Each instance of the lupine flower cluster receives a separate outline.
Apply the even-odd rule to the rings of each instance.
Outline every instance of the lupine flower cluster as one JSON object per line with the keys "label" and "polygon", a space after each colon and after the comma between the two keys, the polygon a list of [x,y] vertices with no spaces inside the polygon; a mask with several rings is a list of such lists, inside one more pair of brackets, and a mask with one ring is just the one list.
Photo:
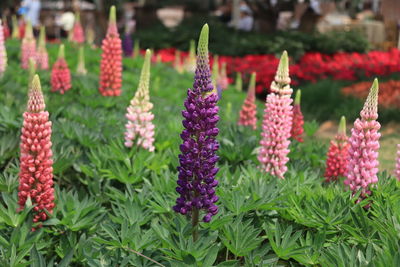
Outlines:
{"label": "lupine flower cluster", "polygon": [[[400,81],[396,80],[388,80],[379,84],[379,97],[378,104],[382,106],[382,107],[400,109]],[[345,95],[349,95],[361,99],[365,99],[369,92],[370,86],[370,82],[361,82],[342,88],[341,92]]]}
{"label": "lupine flower cluster", "polygon": [[0,19],[0,78],[2,77],[7,67],[7,54],[5,44],[5,39],[4,34],[2,21]]}
{"label": "lupine flower cluster", "polygon": [[102,55],[100,69],[100,84],[99,89],[100,93],[104,96],[118,96],[121,94],[122,78],[122,51],[121,40],[118,31],[116,21],[116,11],[115,6],[112,6],[110,10],[109,24],[106,36],[102,43]]}
{"label": "lupine flower cluster", "polygon": [[228,88],[229,82],[227,74],[226,66],[226,62],[222,62],[219,77],[218,82],[221,88],[222,89],[224,90]]}
{"label": "lupine flower cluster", "polygon": [[293,121],[291,131],[291,137],[299,142],[303,142],[303,135],[304,131],[303,127],[304,123],[304,117],[301,110],[301,104],[300,106],[301,98],[301,90],[297,90],[295,100],[293,107]]}
{"label": "lupine flower cluster", "polygon": [[10,29],[7,22],[7,20],[4,16],[4,20],[0,20],[2,25],[2,29],[3,35],[4,40],[8,39],[10,36]]}
{"label": "lupine flower cluster", "polygon": [[218,99],[220,99],[222,95],[222,89],[219,82],[220,71],[219,68],[219,60],[218,55],[214,55],[213,59],[212,72],[212,84],[214,85],[214,89],[217,93],[218,97]]}
{"label": "lupine flower cluster", "polygon": [[126,117],[129,121],[126,125],[125,140],[125,146],[132,147],[135,142],[137,146],[140,146],[152,152],[154,151],[154,125],[152,122],[154,116],[151,111],[153,105],[149,99],[150,66],[151,52],[148,48],[146,52],[145,59],[141,73],[138,89],[134,97],[131,101],[127,111]]}
{"label": "lupine flower cluster", "polygon": [[85,61],[84,48],[82,45],[79,49],[78,58],[78,62],[76,72],[81,75],[86,75],[87,71],[85,65]]}
{"label": "lupine flower cluster", "polygon": [[380,125],[377,120],[378,116],[378,92],[379,88],[377,79],[375,79],[363,108],[358,119],[354,122],[354,126],[351,131],[351,136],[349,140],[350,145],[348,161],[345,184],[349,186],[351,190],[355,193],[361,189],[361,197],[364,197],[370,194],[369,185],[377,183],[378,179],[377,175],[379,162],[378,161],[378,155],[380,132],[379,134]]}
{"label": "lupine flower cluster", "polygon": [[243,88],[242,76],[240,72],[237,72],[236,74],[235,87],[238,92],[240,92],[244,89]]}
{"label": "lupine flower cluster", "polygon": [[247,95],[239,115],[239,118],[238,125],[249,126],[253,128],[254,131],[257,127],[257,117],[256,119],[257,107],[255,101],[255,89],[256,73],[254,72],[251,76]]}
{"label": "lupine flower cluster", "polygon": [[183,65],[181,59],[181,55],[179,50],[176,50],[175,53],[175,57],[174,66],[175,70],[179,73],[183,73],[184,70]]}
{"label": "lupine flower cluster", "polygon": [[192,218],[192,224],[196,225],[199,218],[199,213],[202,209],[205,214],[202,219],[205,222],[209,222],[214,215],[218,213],[218,208],[216,204],[218,198],[215,193],[215,187],[219,184],[215,177],[218,171],[216,164],[218,157],[216,153],[219,147],[216,137],[219,131],[217,127],[217,123],[219,119],[217,103],[218,99],[211,81],[211,75],[209,66],[208,51],[208,24],[203,26],[198,43],[197,64],[194,81],[193,88],[188,90],[185,102],[185,110],[181,112],[184,118],[183,123],[184,129],[181,135],[183,142],[180,147],[181,153],[179,157],[180,166],[178,168],[179,173],[176,191],[181,195],[177,199],[173,210],[184,215],[189,214]]}
{"label": "lupine flower cluster", "polygon": [[397,152],[396,163],[395,172],[395,176],[400,182],[400,144],[398,144],[397,147]]}
{"label": "lupine flower cluster", "polygon": [[57,61],[54,64],[52,68],[51,76],[51,80],[52,92],[56,92],[57,91],[63,94],[71,88],[71,76],[69,68],[64,56],[64,46],[65,45],[61,44],[59,49]]}
{"label": "lupine flower cluster", "polygon": [[190,43],[189,53],[187,58],[186,59],[184,66],[184,67],[186,71],[191,73],[195,73],[196,67],[196,62],[195,41],[193,40],[191,40]]}
{"label": "lupine flower cluster", "polygon": [[122,43],[123,51],[125,56],[130,57],[132,56],[133,52],[133,41],[131,35],[132,34],[126,33],[125,32],[124,37]]}
{"label": "lupine flower cluster", "polygon": [[344,116],[342,116],[340,121],[339,126],[338,132],[334,139],[335,140],[331,140],[329,149],[327,154],[326,167],[325,174],[324,175],[326,182],[330,182],[335,181],[340,177],[344,177],[347,170],[348,158],[348,153],[350,145],[348,142],[348,138],[346,134],[346,120]]}
{"label": "lupine flower cluster", "polygon": [[19,177],[18,198],[19,210],[23,209],[28,198],[30,198],[33,205],[37,205],[33,209],[34,215],[33,222],[36,223],[48,219],[46,212],[51,214],[54,207],[54,199],[52,158],[51,141],[52,125],[49,119],[49,114],[45,109],[45,104],[38,75],[34,76],[29,92],[27,110],[23,115],[24,119],[21,136],[20,172]]}
{"label": "lupine flower cluster", "polygon": [[72,30],[72,42],[79,44],[83,44],[85,41],[85,36],[84,32],[80,19],[80,13],[78,12],[75,17],[75,21]]}
{"label": "lupine flower cluster", "polygon": [[37,67],[43,70],[47,70],[49,68],[48,57],[48,53],[46,47],[46,37],[45,28],[43,25],[40,29],[39,39],[37,51],[36,55],[36,59]]}
{"label": "lupine flower cluster", "polygon": [[21,67],[24,69],[28,69],[29,65],[29,59],[32,58],[36,60],[36,41],[34,37],[32,27],[30,22],[28,22],[26,28],[26,32],[23,39],[22,38],[21,51]]}
{"label": "lupine flower cluster", "polygon": [[287,170],[286,164],[289,159],[288,157],[290,140],[292,123],[292,100],[291,98],[292,90],[290,86],[289,69],[288,56],[286,50],[281,57],[275,79],[271,84],[271,93],[267,96],[261,135],[262,138],[260,143],[261,147],[259,152],[258,159],[262,165],[262,170],[270,174],[279,178],[284,179],[284,175]]}
{"label": "lupine flower cluster", "polygon": [[16,15],[13,15],[12,18],[12,32],[11,37],[14,39],[18,39],[20,38],[19,33],[19,28],[17,19]]}

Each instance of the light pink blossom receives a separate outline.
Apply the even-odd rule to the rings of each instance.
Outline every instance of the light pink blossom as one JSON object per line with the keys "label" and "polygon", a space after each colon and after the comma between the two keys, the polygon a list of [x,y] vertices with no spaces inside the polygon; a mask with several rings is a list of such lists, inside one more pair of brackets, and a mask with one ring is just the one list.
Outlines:
{"label": "light pink blossom", "polygon": [[271,84],[271,93],[267,96],[261,135],[262,137],[260,143],[261,147],[259,152],[258,159],[262,166],[262,170],[284,180],[284,175],[287,170],[286,164],[289,159],[288,157],[291,132],[292,122],[292,102],[291,95],[293,91],[290,85],[288,57],[287,53],[285,50],[281,57],[275,79]]}
{"label": "light pink blossom", "polygon": [[350,145],[349,152],[349,158],[346,175],[347,178],[344,182],[354,193],[361,189],[361,196],[363,197],[370,194],[369,185],[377,183],[378,179],[377,175],[379,162],[378,161],[378,154],[380,133],[378,132],[381,126],[377,120],[378,116],[378,94],[379,88],[377,79],[375,79],[363,108],[358,119],[354,122],[354,126],[351,132],[351,136],[349,140]]}

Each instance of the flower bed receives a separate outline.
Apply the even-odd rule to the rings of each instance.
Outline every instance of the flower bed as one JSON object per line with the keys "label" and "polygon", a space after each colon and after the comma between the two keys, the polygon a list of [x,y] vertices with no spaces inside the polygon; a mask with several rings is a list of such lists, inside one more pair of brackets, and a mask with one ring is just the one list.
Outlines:
{"label": "flower bed", "polygon": [[[387,108],[400,108],[400,81],[390,80],[391,81],[384,82],[380,84],[380,91],[379,104]],[[360,99],[364,99],[368,94],[370,83],[368,82],[360,82],[350,86],[342,88],[342,93],[345,95],[350,95]]]}
{"label": "flower bed", "polygon": [[[306,81],[314,82],[320,79],[330,77],[336,80],[356,80],[362,77],[384,76],[396,72],[400,72],[400,50],[395,49],[386,52],[382,51],[373,51],[364,54],[358,53],[338,53],[331,55],[327,55],[319,53],[307,53],[297,62],[290,64],[290,74],[294,84]],[[257,72],[256,91],[258,94],[265,92],[273,80],[278,63],[278,59],[273,55],[247,55],[242,57],[219,56],[220,62],[227,62],[227,69],[229,77],[234,77],[234,73],[240,72],[248,75],[253,72]],[[175,49],[161,49],[156,54],[160,54],[163,62],[170,62],[174,61]],[[183,58],[187,57],[187,53],[181,52]]]}

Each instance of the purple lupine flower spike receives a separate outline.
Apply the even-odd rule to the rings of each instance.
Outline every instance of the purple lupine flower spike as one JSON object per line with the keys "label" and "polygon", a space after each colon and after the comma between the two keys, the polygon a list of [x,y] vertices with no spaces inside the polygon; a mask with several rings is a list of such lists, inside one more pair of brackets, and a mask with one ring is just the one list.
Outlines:
{"label": "purple lupine flower spike", "polygon": [[219,182],[215,178],[219,169],[215,166],[219,158],[216,153],[219,147],[216,137],[219,132],[216,124],[219,120],[217,102],[218,98],[211,80],[208,53],[208,36],[209,28],[205,23],[200,34],[197,53],[197,63],[193,85],[193,89],[188,89],[187,98],[184,103],[185,109],[181,112],[184,118],[183,123],[184,129],[181,135],[183,142],[180,147],[181,153],[179,156],[180,165],[178,168],[179,173],[176,191],[181,195],[177,199],[173,210],[184,215],[187,214],[191,216],[193,226],[196,226],[199,218],[199,214],[202,210],[204,214],[202,221],[209,222],[212,216],[218,213],[218,208],[215,203],[219,200],[214,191]]}
{"label": "purple lupine flower spike", "polygon": [[128,57],[131,57],[133,53],[133,41],[131,35],[129,33],[125,33],[124,37],[122,41],[122,44],[124,55]]}

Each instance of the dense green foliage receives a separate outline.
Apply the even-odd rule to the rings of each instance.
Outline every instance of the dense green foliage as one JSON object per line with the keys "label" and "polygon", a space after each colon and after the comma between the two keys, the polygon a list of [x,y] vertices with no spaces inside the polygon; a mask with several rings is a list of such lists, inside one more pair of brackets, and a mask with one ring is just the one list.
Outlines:
{"label": "dense green foliage", "polygon": [[[307,138],[304,144],[292,143],[288,173],[284,181],[258,172],[256,157],[259,133],[236,126],[237,114],[245,95],[231,88],[224,92],[220,103],[220,171],[217,177],[220,182],[218,189],[220,211],[209,224],[201,223],[200,239],[196,243],[192,242],[190,225],[184,216],[172,212],[171,208],[177,196],[176,185],[181,126],[181,112],[187,88],[191,86],[192,75],[180,75],[168,66],[160,64],[152,67],[151,99],[155,105],[156,153],[151,153],[138,149],[128,149],[123,146],[124,116],[125,109],[137,86],[142,59],[124,59],[123,92],[122,97],[108,98],[100,96],[97,89],[98,77],[99,51],[87,51],[87,67],[91,72],[85,77],[73,76],[73,88],[64,95],[49,92],[49,72],[40,71],[43,89],[53,125],[53,147],[55,164],[56,202],[53,218],[46,222],[46,226],[34,232],[30,232],[32,219],[29,205],[22,213],[17,213],[18,148],[22,114],[26,106],[28,77],[27,72],[20,69],[18,57],[19,48],[16,43],[8,43],[9,67],[0,84],[0,260],[0,266],[157,266],[152,262],[134,252],[137,251],[165,266],[344,266],[398,266],[400,261],[399,244],[400,203],[399,184],[385,173],[380,174],[380,182],[373,190],[372,197],[356,205],[350,192],[344,190],[342,183],[324,185],[322,177],[326,147],[312,137],[316,129],[315,123],[306,123]],[[67,46],[66,57],[73,71],[76,65],[76,54],[74,48]],[[50,46],[51,60],[55,60],[56,46]],[[362,209],[369,200],[373,204],[370,209]],[[262,102],[257,113],[261,116]]]}
{"label": "dense green foliage", "polygon": [[205,19],[191,18],[183,21],[180,25],[173,29],[169,29],[161,24],[156,25],[149,29],[140,30],[135,34],[134,38],[138,39],[143,47],[150,47],[156,49],[174,47],[183,50],[188,50],[190,39],[197,39],[197,31],[207,20],[213,30],[210,34],[210,52],[222,55],[227,55],[264,54],[275,54],[279,55],[283,50],[287,50],[290,56],[297,58],[309,51],[325,53],[330,54],[341,51],[348,52],[366,52],[368,48],[368,42],[357,32],[335,32],[327,34],[322,34],[316,33],[312,34],[297,32],[281,32],[266,34],[239,32],[229,28],[214,19]]}

